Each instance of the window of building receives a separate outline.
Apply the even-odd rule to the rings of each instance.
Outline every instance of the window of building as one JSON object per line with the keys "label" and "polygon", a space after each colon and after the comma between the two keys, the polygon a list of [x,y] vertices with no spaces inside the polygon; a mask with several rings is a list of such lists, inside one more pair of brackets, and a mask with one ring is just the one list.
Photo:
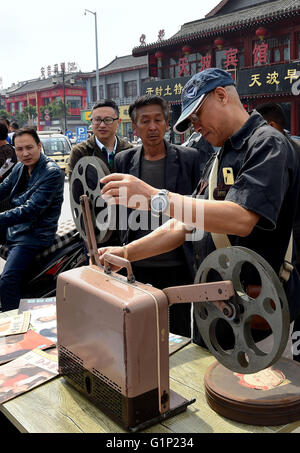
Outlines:
{"label": "window of building", "polygon": [[283,36],[274,38],[270,38],[263,41],[255,41],[253,45],[253,64],[256,66],[264,64],[277,63],[291,60],[290,59],[290,38],[288,34]]}
{"label": "window of building", "polygon": [[216,50],[216,67],[226,70],[243,68],[245,66],[244,59],[244,50],[243,48],[239,48],[232,46],[233,47],[223,49],[221,50]]}
{"label": "window of building", "polygon": [[49,98],[44,98],[43,101],[43,105],[45,106],[50,104],[51,103],[51,99]]}
{"label": "window of building", "polygon": [[18,102],[17,104],[17,108],[18,112],[22,112],[23,110],[23,103],[22,102]]}
{"label": "window of building", "polygon": [[[206,55],[199,53],[191,53],[193,54],[189,54],[187,58],[188,59],[189,65],[190,75],[193,75],[199,72],[203,69],[204,60],[202,60],[206,58]],[[210,66],[212,66],[212,62],[210,58]]]}
{"label": "window of building", "polygon": [[114,83],[112,84],[108,84],[107,86],[107,90],[108,98],[110,99],[114,99],[119,98],[119,85],[118,83]]}
{"label": "window of building", "polygon": [[82,106],[82,98],[79,96],[68,96],[66,100],[66,101],[69,105],[69,108],[74,109],[80,109]]}
{"label": "window of building", "polygon": [[131,81],[124,82],[124,93],[125,97],[136,97],[137,95],[137,81],[135,80]]}
{"label": "window of building", "polygon": [[103,85],[99,85],[99,99],[97,99],[97,91],[96,86],[93,86],[92,89],[92,101],[94,102],[98,101],[102,99],[103,101],[104,97],[104,92]]}
{"label": "window of building", "polygon": [[171,78],[186,77],[184,76],[193,75],[199,72],[203,69],[204,61],[205,57],[207,60],[207,54],[205,55],[197,52],[186,55],[182,55],[177,57],[165,58],[163,62],[162,71],[162,78],[166,79]]}
{"label": "window of building", "polygon": [[162,78],[166,79],[170,78],[174,78],[178,77],[178,69],[179,59],[177,58],[168,58],[170,59],[165,59],[163,63],[162,74]]}

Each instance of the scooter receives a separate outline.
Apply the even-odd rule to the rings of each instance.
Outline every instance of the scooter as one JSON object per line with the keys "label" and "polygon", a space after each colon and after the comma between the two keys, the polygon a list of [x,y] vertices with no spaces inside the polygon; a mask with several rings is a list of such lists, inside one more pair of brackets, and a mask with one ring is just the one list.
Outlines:
{"label": "scooter", "polygon": [[[25,277],[23,285],[21,287],[21,298],[39,298],[52,297],[56,295],[56,284],[58,275],[62,272],[87,264],[87,258],[84,243],[72,219],[59,224],[55,239],[53,245],[45,250],[35,258],[35,260]],[[3,177],[11,170],[15,163],[9,157],[0,169],[0,176]],[[0,258],[6,260],[8,253],[7,245],[2,245],[0,248]]]}
{"label": "scooter", "polygon": [[[72,220],[63,222],[59,225],[54,244],[37,256],[27,275],[21,288],[21,298],[42,298],[55,296],[56,292],[56,284],[58,275],[62,272],[79,267],[83,265],[87,264],[87,256],[84,247],[84,243],[79,234]],[[7,258],[8,250],[4,244],[0,249],[0,257],[5,260]]]}

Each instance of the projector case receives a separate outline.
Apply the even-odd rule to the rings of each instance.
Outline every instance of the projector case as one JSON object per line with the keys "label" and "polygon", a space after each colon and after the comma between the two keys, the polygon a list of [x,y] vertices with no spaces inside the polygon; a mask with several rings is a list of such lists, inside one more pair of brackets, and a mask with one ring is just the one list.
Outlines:
{"label": "projector case", "polygon": [[168,313],[168,299],[164,292],[149,285],[128,282],[126,278],[116,273],[106,274],[104,269],[94,265],[71,270],[59,275],[57,287],[57,319],[59,362],[59,370],[73,386],[83,393],[104,412],[125,428],[134,431],[147,427],[184,410],[194,401],[188,401],[169,390]]}

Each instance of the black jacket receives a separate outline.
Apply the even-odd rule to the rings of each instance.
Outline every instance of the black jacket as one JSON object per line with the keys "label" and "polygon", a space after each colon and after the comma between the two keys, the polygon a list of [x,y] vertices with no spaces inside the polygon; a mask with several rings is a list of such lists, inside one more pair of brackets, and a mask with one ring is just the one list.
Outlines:
{"label": "black jacket", "polygon": [[[201,156],[198,150],[196,149],[175,145],[165,141],[167,156],[165,168],[165,186],[164,188],[174,193],[178,193],[184,195],[191,195],[197,186],[200,178]],[[140,178],[140,166],[143,149],[143,145],[138,147],[120,152],[115,158],[115,171],[118,173],[130,174]],[[191,272],[193,268],[193,259],[191,243],[186,241],[183,248]],[[130,230],[126,231],[120,231],[121,239],[121,243],[127,243],[131,241],[130,234]]]}
{"label": "black jacket", "polygon": [[9,194],[10,198],[11,209],[0,214],[0,223],[2,228],[7,228],[7,244],[38,245],[47,247],[53,244],[63,201],[64,183],[64,176],[62,171],[54,161],[43,154],[41,154],[40,158],[32,173],[27,187],[25,191],[20,191],[18,186],[23,173],[24,165],[20,162],[16,164],[11,173],[0,186],[0,200],[5,199]]}

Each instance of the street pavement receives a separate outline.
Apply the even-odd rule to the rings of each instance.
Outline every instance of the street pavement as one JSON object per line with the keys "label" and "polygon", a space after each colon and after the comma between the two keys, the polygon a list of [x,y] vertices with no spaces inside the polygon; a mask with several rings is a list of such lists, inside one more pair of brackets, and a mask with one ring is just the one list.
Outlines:
{"label": "street pavement", "polygon": [[69,182],[66,178],[65,180],[64,189],[64,201],[62,206],[61,217],[60,215],[59,223],[72,219],[71,207],[70,206],[69,187]]}

